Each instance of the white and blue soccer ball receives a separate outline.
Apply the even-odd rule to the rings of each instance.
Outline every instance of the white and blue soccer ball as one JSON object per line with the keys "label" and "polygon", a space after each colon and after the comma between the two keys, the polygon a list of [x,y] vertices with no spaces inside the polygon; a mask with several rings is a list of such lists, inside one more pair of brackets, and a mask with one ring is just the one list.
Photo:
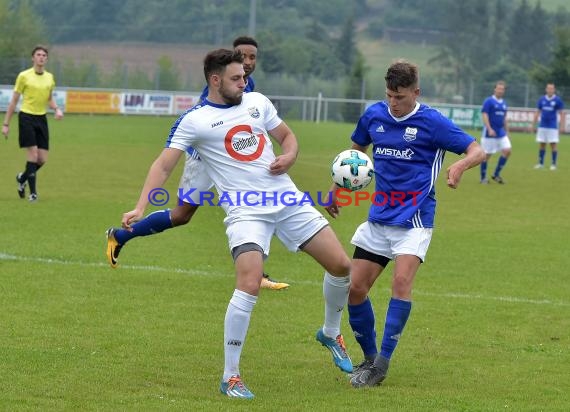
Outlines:
{"label": "white and blue soccer ball", "polygon": [[373,163],[369,157],[363,152],[356,150],[345,150],[337,155],[332,162],[331,172],[334,183],[341,187],[351,191],[355,191],[364,188],[369,185],[374,175],[374,168]]}

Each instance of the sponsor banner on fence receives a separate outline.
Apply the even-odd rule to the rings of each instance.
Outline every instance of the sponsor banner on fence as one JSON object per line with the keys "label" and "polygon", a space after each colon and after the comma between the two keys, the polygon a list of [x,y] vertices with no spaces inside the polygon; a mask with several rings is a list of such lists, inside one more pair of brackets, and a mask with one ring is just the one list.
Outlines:
{"label": "sponsor banner on fence", "polygon": [[172,114],[172,106],[173,98],[172,94],[144,93],[123,93],[122,98],[122,113],[129,114],[140,114],[163,115]]}
{"label": "sponsor banner on fence", "polygon": [[476,107],[462,107],[456,106],[437,105],[432,106],[439,111],[445,116],[452,120],[454,123],[463,128],[481,128],[482,124],[480,108]]}
{"label": "sponsor banner on fence", "polygon": [[109,114],[114,113],[119,113],[120,111],[121,94],[101,91],[83,91],[67,90],[67,101],[66,108],[69,113],[105,113]]}
{"label": "sponsor banner on fence", "polygon": [[173,114],[180,114],[184,112],[193,106],[198,103],[199,97],[198,95],[175,95],[174,98]]}

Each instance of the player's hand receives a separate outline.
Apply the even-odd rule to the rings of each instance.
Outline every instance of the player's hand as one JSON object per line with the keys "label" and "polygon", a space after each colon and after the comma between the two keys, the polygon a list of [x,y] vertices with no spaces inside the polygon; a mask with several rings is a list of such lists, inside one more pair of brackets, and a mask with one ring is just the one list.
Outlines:
{"label": "player's hand", "polygon": [[488,129],[488,136],[494,137],[497,136],[497,135],[494,129],[490,127]]}
{"label": "player's hand", "polygon": [[133,210],[125,213],[124,212],[121,222],[121,224],[123,228],[128,230],[132,230],[131,225],[132,224],[138,221],[142,218],[143,214],[143,212],[136,209]]}
{"label": "player's hand", "polygon": [[55,111],[55,112],[54,116],[56,120],[58,120],[62,119],[64,115],[63,114],[62,110],[58,108]]}
{"label": "player's hand", "polygon": [[456,189],[460,182],[463,173],[465,169],[462,165],[461,161],[459,161],[454,163],[447,168],[447,186],[453,189]]}
{"label": "player's hand", "polygon": [[2,125],[2,133],[5,137],[6,140],[8,138],[9,126]]}
{"label": "player's hand", "polygon": [[277,156],[275,160],[270,164],[269,169],[271,175],[278,175],[286,173],[289,169],[294,163],[297,158],[293,155],[282,154],[282,155]]}
{"label": "player's hand", "polygon": [[330,216],[336,219],[339,215],[341,206],[337,204],[336,189],[337,189],[336,185],[333,189],[328,192],[324,199],[324,204],[326,204],[325,209]]}

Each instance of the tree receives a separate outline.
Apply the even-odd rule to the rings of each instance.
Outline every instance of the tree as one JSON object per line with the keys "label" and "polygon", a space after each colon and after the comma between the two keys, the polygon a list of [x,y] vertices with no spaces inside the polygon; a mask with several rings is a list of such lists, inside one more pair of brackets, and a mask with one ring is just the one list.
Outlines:
{"label": "tree", "polygon": [[531,71],[531,76],[538,86],[542,86],[548,82],[553,82],[558,85],[569,87],[570,85],[570,28],[559,27],[555,31],[556,45],[553,51],[553,59],[548,65],[542,64],[536,64]]}
{"label": "tree", "polygon": [[354,16],[351,15],[346,19],[339,39],[336,48],[336,56],[344,68],[344,74],[349,74],[353,67],[356,57],[357,51],[355,35],[355,29]]}
{"label": "tree", "polygon": [[[361,53],[356,53],[355,60],[349,77],[348,77],[346,89],[345,98],[352,99],[359,99],[365,97],[361,95],[362,93],[365,76],[367,70],[364,58]],[[358,105],[351,103],[345,103],[342,111],[343,115],[343,121],[352,123],[353,122],[357,122],[362,112],[360,107]]]}
{"label": "tree", "polygon": [[36,44],[45,43],[43,20],[37,15],[33,11],[28,0],[23,0],[17,3],[13,8],[9,6],[13,3],[8,0],[0,0],[0,84],[10,84],[14,82],[19,71],[23,70],[26,65],[30,64],[31,51]]}

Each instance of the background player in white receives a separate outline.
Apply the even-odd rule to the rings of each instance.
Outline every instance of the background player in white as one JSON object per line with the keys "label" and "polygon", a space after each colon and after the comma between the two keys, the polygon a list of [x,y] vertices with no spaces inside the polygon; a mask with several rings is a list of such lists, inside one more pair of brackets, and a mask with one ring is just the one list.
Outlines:
{"label": "background player in white", "polygon": [[[172,128],[165,148],[151,166],[135,209],[123,215],[122,224],[126,228],[142,217],[148,202],[148,193],[154,188],[162,186],[180,158],[190,145],[197,150],[219,194],[232,201],[223,205],[227,215],[224,221],[236,270],[236,287],[227,309],[224,328],[225,367],[219,391],[230,397],[249,398],[254,397],[240,378],[239,363],[252,311],[257,299],[262,273],[263,259],[269,255],[270,242],[274,233],[291,251],[302,250],[310,255],[325,268],[323,291],[325,302],[325,324],[317,333],[317,340],[331,351],[335,364],[345,372],[352,372],[352,364],[345,350],[340,328],[342,312],[347,300],[350,281],[350,261],[327,221],[316,209],[306,203],[301,206],[284,206],[274,199],[274,193],[295,192],[299,198],[304,197],[286,173],[296,160],[298,149],[297,139],[288,126],[278,116],[274,107],[266,97],[256,92],[244,93],[245,84],[242,54],[238,51],[219,49],[209,53],[204,60],[204,72],[209,88],[209,94],[202,104],[197,105],[179,118]],[[261,205],[237,204],[237,196],[248,191],[267,194],[268,199]],[[278,142],[282,149],[282,155],[275,156],[268,133]]]}
{"label": "background player in white", "polygon": [[[390,360],[402,333],[411,310],[412,288],[416,273],[425,258],[432,235],[436,207],[435,183],[442,166],[445,152],[466,153],[465,157],[450,165],[447,170],[447,185],[452,188],[457,188],[464,171],[477,165],[484,159],[485,154],[477,142],[436,110],[416,101],[420,93],[417,66],[405,61],[397,61],[388,68],[386,75],[386,100],[370,106],[360,119],[352,136],[353,148],[364,152],[372,144],[376,184],[375,190],[390,197],[393,192],[395,201],[383,202],[384,198],[379,196],[370,208],[368,220],[357,228],[352,240],[355,247],[351,271],[352,280],[348,302],[349,320],[355,336],[362,349],[365,359],[351,375],[351,385],[358,387],[378,385],[386,377]],[[385,319],[381,350],[377,350],[374,312],[368,295],[371,288],[390,260],[394,260],[391,297]],[[336,218],[340,210],[334,201],[326,210]],[[403,199],[399,196],[404,193],[408,195]]]}
{"label": "background player in white", "polygon": [[[157,234],[169,229],[188,224],[200,205],[199,192],[208,191],[212,188],[213,184],[206,172],[199,157],[193,148],[189,147],[186,153],[186,157],[183,173],[180,180],[179,186],[186,194],[192,189],[196,190],[189,196],[195,204],[190,204],[187,199],[180,199],[174,209],[167,209],[154,212],[132,226],[131,231],[118,228],[111,228],[107,230],[107,258],[112,268],[116,268],[118,264],[118,257],[122,249],[128,241],[137,237]],[[246,83],[245,92],[255,91],[255,84],[251,74],[255,71],[258,51],[258,43],[253,37],[241,36],[234,40],[233,47],[244,55],[244,70],[246,74]],[[287,288],[289,284],[274,280],[264,273],[261,283],[261,287],[266,289],[279,290]],[[199,103],[208,95],[208,87],[206,85],[199,99]]]}
{"label": "background player in white", "polygon": [[[534,121],[532,127],[534,132],[536,132],[536,140],[539,144],[539,149],[538,162],[535,166],[535,170],[544,168],[544,161],[546,149],[546,143],[550,144],[552,157],[550,170],[556,170],[557,166],[557,156],[558,154],[557,145],[559,141],[559,118],[564,108],[564,103],[561,98],[557,95],[554,83],[548,83],[545,90],[546,94],[539,99],[537,103],[537,110],[534,117]],[[538,124],[538,128],[534,130],[534,126]]]}
{"label": "background player in white", "polygon": [[499,81],[495,83],[494,93],[491,97],[486,98],[482,106],[482,119],[484,126],[482,132],[481,145],[486,154],[486,159],[481,164],[481,178],[480,182],[486,184],[489,182],[486,176],[488,159],[495,153],[500,151],[501,155],[499,159],[495,170],[492,179],[499,184],[505,184],[500,174],[507,161],[511,153],[511,143],[508,134],[507,109],[507,102],[503,99],[506,89],[506,85],[504,81]]}

